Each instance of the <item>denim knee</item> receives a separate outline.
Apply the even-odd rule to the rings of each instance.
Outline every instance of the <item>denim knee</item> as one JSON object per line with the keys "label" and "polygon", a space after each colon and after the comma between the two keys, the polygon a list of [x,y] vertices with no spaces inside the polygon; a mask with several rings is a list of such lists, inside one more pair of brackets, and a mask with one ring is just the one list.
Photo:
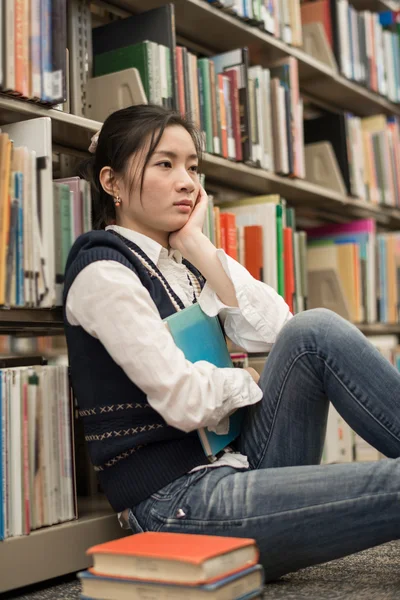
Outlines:
{"label": "denim knee", "polygon": [[331,310],[323,308],[315,308],[296,314],[283,328],[282,333],[287,339],[298,340],[299,337],[319,342],[324,338],[327,331],[331,330],[340,336],[349,330],[352,326],[349,322],[344,319]]}

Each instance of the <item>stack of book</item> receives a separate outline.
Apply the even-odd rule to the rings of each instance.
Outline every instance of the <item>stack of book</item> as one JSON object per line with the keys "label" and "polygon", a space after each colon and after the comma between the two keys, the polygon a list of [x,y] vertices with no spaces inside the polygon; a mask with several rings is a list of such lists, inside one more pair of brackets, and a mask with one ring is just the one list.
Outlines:
{"label": "stack of book", "polygon": [[173,599],[195,600],[203,598],[213,600],[249,600],[255,598],[261,598],[263,586],[263,568],[257,562],[260,555],[254,539],[173,533],[145,532],[91,547],[87,552],[93,559],[94,566],[86,571],[78,574],[82,585],[82,598],[108,600],[134,600],[139,599],[164,600]]}

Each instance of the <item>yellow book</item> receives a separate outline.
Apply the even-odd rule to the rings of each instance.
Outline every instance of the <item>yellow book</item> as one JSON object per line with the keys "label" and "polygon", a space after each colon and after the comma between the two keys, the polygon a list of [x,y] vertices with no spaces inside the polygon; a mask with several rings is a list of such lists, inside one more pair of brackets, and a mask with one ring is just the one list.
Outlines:
{"label": "yellow book", "polygon": [[12,142],[9,138],[8,134],[2,133],[0,136],[0,305],[5,305],[6,267],[7,246],[9,230],[10,210],[10,203],[9,186],[10,178],[11,158]]}

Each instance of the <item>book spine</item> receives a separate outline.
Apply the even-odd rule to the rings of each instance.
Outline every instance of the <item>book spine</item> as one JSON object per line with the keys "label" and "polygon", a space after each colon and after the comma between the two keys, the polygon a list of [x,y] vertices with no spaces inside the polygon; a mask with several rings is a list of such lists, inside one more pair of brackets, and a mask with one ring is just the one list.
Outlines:
{"label": "book spine", "polygon": [[206,139],[206,149],[208,153],[213,153],[213,140],[212,119],[211,96],[209,70],[209,58],[201,58],[198,62],[200,73],[200,77],[202,81],[202,85],[204,108]]}
{"label": "book spine", "polygon": [[65,0],[53,0],[51,8],[51,31],[52,35],[51,42],[51,87],[52,85],[51,96],[52,102],[61,103],[66,99],[66,61],[67,31],[66,22],[67,18],[66,11],[66,4]]}
{"label": "book spine", "polygon": [[29,97],[29,37],[28,33],[29,13],[29,7],[28,0],[15,0],[15,91],[25,97]]}
{"label": "book spine", "polygon": [[41,0],[31,0],[30,11],[31,11],[30,18],[30,50],[31,72],[31,96],[35,99],[40,99],[42,86],[41,67]]}
{"label": "book spine", "polygon": [[52,93],[53,89],[52,82],[52,48],[51,13],[52,9],[51,0],[41,0],[41,64],[42,86],[41,99],[48,102],[52,102]]}

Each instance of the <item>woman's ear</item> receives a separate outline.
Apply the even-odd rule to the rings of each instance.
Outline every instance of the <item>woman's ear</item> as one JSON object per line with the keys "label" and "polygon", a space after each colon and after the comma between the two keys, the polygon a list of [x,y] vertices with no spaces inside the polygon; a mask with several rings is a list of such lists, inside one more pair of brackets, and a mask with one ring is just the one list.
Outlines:
{"label": "woman's ear", "polygon": [[106,193],[113,197],[119,195],[119,190],[117,182],[112,167],[106,166],[101,169],[99,176],[99,179],[102,187]]}

